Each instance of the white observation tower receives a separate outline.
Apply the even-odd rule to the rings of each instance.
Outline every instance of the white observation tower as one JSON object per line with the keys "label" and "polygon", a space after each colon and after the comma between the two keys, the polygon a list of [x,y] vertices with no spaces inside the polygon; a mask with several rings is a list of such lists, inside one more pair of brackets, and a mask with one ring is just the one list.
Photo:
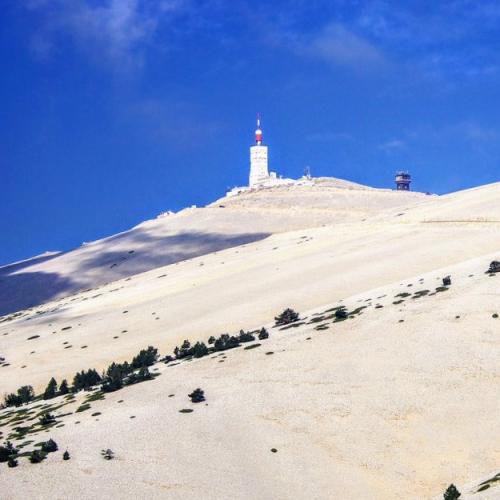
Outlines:
{"label": "white observation tower", "polygon": [[250,147],[250,165],[249,186],[253,187],[266,182],[269,178],[268,165],[268,147],[263,145],[262,142],[263,135],[261,130],[260,115],[257,115],[257,128],[255,132],[255,145]]}

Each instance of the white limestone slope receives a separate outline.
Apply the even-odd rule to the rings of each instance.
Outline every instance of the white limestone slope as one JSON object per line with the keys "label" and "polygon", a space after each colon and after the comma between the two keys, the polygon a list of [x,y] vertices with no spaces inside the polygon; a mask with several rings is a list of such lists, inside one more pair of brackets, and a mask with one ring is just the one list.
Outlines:
{"label": "white limestone slope", "polygon": [[[363,499],[432,498],[453,482],[471,498],[500,498],[494,484],[479,496],[471,481],[499,468],[500,458],[495,438],[498,416],[500,325],[499,278],[484,275],[490,261],[500,257],[500,183],[439,197],[339,185],[336,181],[322,180],[313,185],[258,190],[141,225],[131,231],[21,269],[16,272],[52,272],[61,277],[84,276],[80,284],[120,279],[3,318],[0,324],[0,355],[7,359],[0,369],[0,394],[30,383],[40,392],[52,376],[71,378],[76,371],[93,367],[101,370],[114,361],[130,360],[140,349],[153,344],[165,355],[185,339],[205,341],[211,335],[259,328],[288,306],[309,317],[343,301],[350,309],[369,304],[360,316],[317,332],[313,324],[283,331],[272,330],[271,338],[256,349],[229,351],[226,358],[209,357],[175,366],[158,365],[161,375],[156,380],[124,389],[92,404],[92,411],[65,416],[65,426],[50,431],[62,449],[69,448],[73,458],[66,463],[56,454],[38,467],[23,461],[18,469],[1,471],[0,486],[15,498],[112,498],[330,498]],[[185,396],[199,385],[206,390],[208,406],[198,405],[192,414],[179,414],[180,408],[193,407]],[[426,289],[432,292],[449,273],[454,283],[448,291],[418,299],[396,295]],[[104,462],[98,453],[109,446],[117,453],[116,461]],[[68,473],[72,482],[56,481]],[[209,233],[223,236],[206,241]]]}
{"label": "white limestone slope", "polygon": [[291,186],[253,191],[231,199],[223,199],[205,208],[184,210],[179,213],[147,221],[125,232],[86,244],[72,251],[44,256],[0,268],[0,315],[31,307],[82,290],[95,287],[162,266],[263,239],[270,235],[296,229],[309,228],[333,222],[360,220],[373,212],[393,207],[405,206],[419,200],[428,199],[418,192],[404,195],[388,190],[377,190],[335,179],[318,179],[311,185]]}
{"label": "white limestone slope", "polygon": [[[365,306],[360,315],[336,324],[322,312],[339,302],[301,313],[306,324],[282,331],[267,324],[272,336],[253,350],[238,349],[175,365],[155,365],[159,378],[109,394],[82,413],[74,412],[87,396],[80,392],[76,401],[55,412],[65,425],[29,439],[54,438],[61,450],[37,466],[21,458],[19,468],[2,470],[0,485],[13,498],[120,498],[219,499],[223,498],[396,500],[401,498],[426,499],[443,492],[451,481],[459,486],[498,467],[500,455],[495,438],[498,426],[500,371],[498,360],[500,345],[498,320],[492,315],[500,309],[497,278],[483,274],[495,253],[373,289],[343,300],[349,311]],[[205,389],[206,404],[192,404],[187,396],[196,386]],[[446,274],[452,274],[453,285],[447,291],[433,293]],[[99,452],[108,447],[116,453],[116,459],[106,463]],[[482,499],[499,498],[495,484]],[[64,449],[69,449],[72,459],[65,463],[60,457]],[[415,299],[415,291],[428,290],[433,294]],[[193,413],[178,413],[187,407]],[[327,330],[316,330],[321,323]]]}

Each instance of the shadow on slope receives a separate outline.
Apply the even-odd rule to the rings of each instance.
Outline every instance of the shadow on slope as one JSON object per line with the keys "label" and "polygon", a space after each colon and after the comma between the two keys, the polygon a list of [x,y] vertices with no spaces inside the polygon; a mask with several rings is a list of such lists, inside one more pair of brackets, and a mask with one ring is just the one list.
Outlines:
{"label": "shadow on slope", "polygon": [[0,316],[17,311],[30,308],[55,298],[62,292],[73,289],[78,285],[67,277],[61,276],[56,273],[34,272],[20,273],[4,274],[0,275]]}
{"label": "shadow on slope", "polygon": [[[153,269],[266,238],[271,233],[246,233],[238,234],[206,233],[197,231],[183,232],[167,235],[156,235],[140,230],[133,230],[108,239],[80,247],[72,251],[57,255],[44,269],[43,261],[36,259],[37,270],[29,272],[29,266],[18,267],[14,265],[3,268],[0,273],[0,316],[38,305],[53,299],[61,298],[79,291],[95,287]],[[24,267],[27,272],[18,273]]]}

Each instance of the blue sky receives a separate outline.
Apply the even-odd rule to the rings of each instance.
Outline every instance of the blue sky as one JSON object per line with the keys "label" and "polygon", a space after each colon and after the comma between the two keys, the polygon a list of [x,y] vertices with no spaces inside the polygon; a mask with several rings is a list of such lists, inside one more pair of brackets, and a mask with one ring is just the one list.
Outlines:
{"label": "blue sky", "polygon": [[395,169],[408,169],[414,174],[414,189],[443,193],[498,180],[500,172],[500,3],[491,1],[385,1],[299,0],[283,1],[203,0],[3,0],[0,21],[0,171],[1,175],[0,220],[0,264],[50,250],[63,250],[126,229],[165,210],[176,210],[192,204],[204,205],[222,195],[227,188],[248,182],[248,146],[252,143],[256,111],[263,115],[264,140],[270,147],[270,166],[285,176],[298,177],[308,165],[315,176],[330,175],[380,187],[391,187]]}

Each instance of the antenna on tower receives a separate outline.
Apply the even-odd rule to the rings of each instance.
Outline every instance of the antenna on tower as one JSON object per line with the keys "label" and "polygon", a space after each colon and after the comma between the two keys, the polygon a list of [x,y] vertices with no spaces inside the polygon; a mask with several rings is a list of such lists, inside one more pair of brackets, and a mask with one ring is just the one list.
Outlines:
{"label": "antenna on tower", "polygon": [[255,140],[257,145],[262,145],[263,136],[261,128],[261,122],[260,113],[257,113],[257,127],[255,133]]}

